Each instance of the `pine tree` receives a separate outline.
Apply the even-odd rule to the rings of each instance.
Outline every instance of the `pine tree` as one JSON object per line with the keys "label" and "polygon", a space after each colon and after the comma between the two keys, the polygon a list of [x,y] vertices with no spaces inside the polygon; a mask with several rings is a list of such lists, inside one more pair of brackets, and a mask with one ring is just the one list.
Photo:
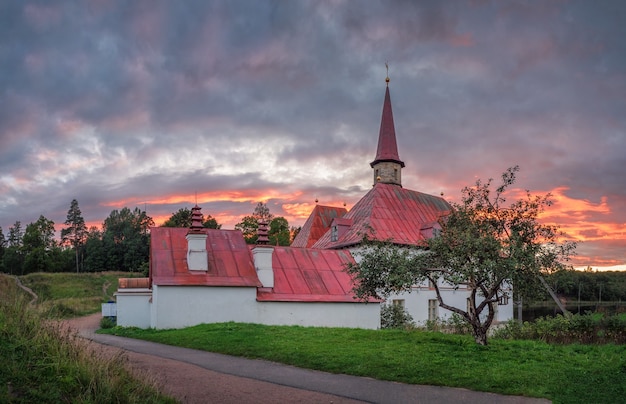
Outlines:
{"label": "pine tree", "polygon": [[76,199],[73,199],[67,214],[67,218],[64,224],[70,227],[61,230],[61,235],[63,243],[70,244],[75,249],[76,265],[76,272],[79,273],[79,253],[86,240],[87,232],[87,228]]}

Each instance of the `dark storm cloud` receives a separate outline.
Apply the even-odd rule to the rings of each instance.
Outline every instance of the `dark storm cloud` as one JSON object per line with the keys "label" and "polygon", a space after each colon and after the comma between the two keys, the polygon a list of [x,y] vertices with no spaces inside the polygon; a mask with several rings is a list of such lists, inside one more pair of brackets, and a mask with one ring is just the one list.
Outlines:
{"label": "dark storm cloud", "polygon": [[88,221],[102,221],[119,203],[142,204],[157,215],[167,214],[187,205],[191,195],[205,193],[205,208],[214,215],[226,211],[229,218],[250,213],[263,193],[278,212],[282,204],[312,204],[314,199],[353,202],[372,185],[369,163],[374,157],[384,91],[385,61],[389,61],[390,88],[400,155],[407,165],[403,174],[409,188],[445,194],[457,199],[460,188],[480,178],[498,177],[507,167],[520,164],[520,187],[546,192],[565,187],[563,204],[588,201],[581,205],[592,210],[597,230],[587,222],[579,234],[594,241],[593,255],[604,245],[593,234],[604,234],[626,222],[626,188],[621,170],[626,149],[626,47],[626,6],[620,1],[473,2],[457,1],[328,2],[172,1],[94,2],[6,2],[0,5],[0,223],[5,231],[15,220],[32,221],[42,214],[62,223],[72,198],[77,198]]}

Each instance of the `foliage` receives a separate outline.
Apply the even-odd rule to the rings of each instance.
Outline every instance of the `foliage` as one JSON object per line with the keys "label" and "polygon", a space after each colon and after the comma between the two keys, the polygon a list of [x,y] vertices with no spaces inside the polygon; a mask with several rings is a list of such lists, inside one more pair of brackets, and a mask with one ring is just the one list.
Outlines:
{"label": "foliage", "polygon": [[116,322],[115,319],[108,317],[102,317],[100,323],[100,328],[103,329],[108,329],[112,328],[116,326]]}
{"label": "foliage", "polygon": [[381,329],[410,329],[416,327],[413,318],[403,306],[395,304],[385,304],[381,306],[381,311],[380,315],[381,319]]}
{"label": "foliage", "polygon": [[119,211],[113,210],[103,224],[102,242],[107,255],[106,266],[110,269],[125,271],[139,271],[142,265],[149,260],[149,245],[150,241],[149,228],[154,225],[154,221],[143,211],[138,208],[131,210],[125,207]]}
{"label": "foliage", "polygon": [[587,313],[582,315],[576,314],[570,317],[565,317],[560,314],[554,317],[541,317],[532,322],[525,322],[521,325],[515,321],[511,321],[494,333],[496,337],[511,339],[525,339],[540,340],[552,343],[571,343],[600,344],[609,343],[622,344],[626,343],[626,313],[609,316],[601,313]]}
{"label": "foliage", "polygon": [[257,244],[259,221],[266,221],[269,225],[268,235],[270,245],[275,245],[288,246],[291,241],[291,235],[288,221],[283,217],[275,217],[270,212],[266,204],[259,202],[256,206],[252,215],[244,216],[240,222],[235,225],[235,229],[241,231],[247,244]]}
{"label": "foliage", "polygon": [[[541,274],[563,268],[562,260],[566,260],[576,247],[573,243],[558,243],[562,235],[555,226],[541,224],[537,219],[545,208],[551,205],[550,196],[533,196],[527,191],[525,197],[506,207],[504,193],[515,181],[518,166],[508,169],[502,176],[502,184],[492,193],[490,180],[485,183],[478,180],[473,187],[467,187],[462,190],[462,203],[454,205],[450,213],[440,220],[441,232],[426,241],[422,250],[397,246],[387,241],[366,240],[357,263],[348,266],[347,270],[355,279],[355,294],[362,299],[370,297],[386,297],[393,293],[409,291],[412,286],[428,280],[434,287],[440,307],[457,314],[471,325],[475,341],[482,345],[487,345],[487,334],[495,315],[495,307],[501,298],[510,298],[511,282],[521,294],[536,287],[538,278]],[[440,289],[441,285],[451,285],[458,288],[467,288],[469,292],[468,307],[459,308],[446,303]]]}
{"label": "foliage", "polygon": [[106,356],[90,347],[89,343],[56,322],[49,321],[29,306],[23,295],[14,287],[15,282],[7,282],[8,278],[0,276],[0,364],[0,402],[15,403],[55,403],[64,402],[105,403],[123,402],[170,403],[174,401],[158,394],[154,388],[137,380],[126,370],[122,356]]}
{"label": "foliage", "polygon": [[66,220],[64,223],[67,227],[61,230],[61,237],[63,243],[71,245],[75,251],[76,272],[78,273],[80,268],[79,264],[82,253],[82,246],[84,245],[87,235],[87,230],[84,219],[81,212],[76,199],[73,199],[71,203],[70,208],[68,211]]}
{"label": "foliage", "polygon": [[[162,227],[183,227],[187,228],[191,226],[192,222],[192,210],[187,208],[182,208],[173,213],[162,225]],[[213,229],[220,229],[222,224],[218,224],[217,220],[210,215],[209,215],[205,217],[204,216],[202,221],[203,227]]]}
{"label": "foliage", "polygon": [[621,402],[626,395],[626,347],[622,345],[551,345],[541,341],[513,341],[494,339],[488,347],[474,344],[472,337],[419,331],[393,330],[373,330],[284,326],[268,326],[252,324],[222,323],[218,324],[204,324],[180,330],[142,330],[116,327],[105,332],[113,334],[191,348],[251,358],[259,358],[322,371],[369,377],[406,383],[458,387],[504,394],[544,397],[557,402]]}
{"label": "foliage", "polygon": [[41,215],[37,221],[27,225],[24,232],[21,231],[21,223],[18,221],[9,231],[9,245],[4,251],[2,258],[2,266],[4,270],[10,273],[19,275],[28,273],[41,271],[54,272],[64,271],[71,267],[71,255],[59,246],[54,237],[55,233],[55,229],[54,222]]}
{"label": "foliage", "polygon": [[604,271],[600,272],[580,271],[569,269],[562,269],[546,276],[546,280],[554,291],[560,296],[565,296],[569,301],[576,300],[580,297],[580,301],[626,301],[626,271]]}

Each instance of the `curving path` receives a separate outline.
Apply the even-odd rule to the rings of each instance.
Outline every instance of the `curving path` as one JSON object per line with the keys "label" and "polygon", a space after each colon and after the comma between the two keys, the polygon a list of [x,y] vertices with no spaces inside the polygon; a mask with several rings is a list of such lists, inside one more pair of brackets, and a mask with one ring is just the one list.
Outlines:
{"label": "curving path", "polygon": [[107,349],[117,353],[122,349],[133,372],[156,382],[161,391],[184,403],[204,403],[209,402],[232,403],[275,403],[279,402],[302,403],[473,403],[509,403],[513,404],[548,403],[548,400],[476,392],[465,389],[411,385],[345,375],[339,375],[297,368],[261,360],[253,360],[158,344],[150,342],[93,333],[99,326],[100,314],[76,319],[67,322],[83,337],[103,345]]}

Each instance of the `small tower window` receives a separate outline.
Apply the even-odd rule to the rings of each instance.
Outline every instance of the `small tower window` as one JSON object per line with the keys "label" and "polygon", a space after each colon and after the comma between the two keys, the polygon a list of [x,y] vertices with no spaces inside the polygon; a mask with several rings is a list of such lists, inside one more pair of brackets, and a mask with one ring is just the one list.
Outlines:
{"label": "small tower window", "polygon": [[338,227],[337,225],[333,225],[331,229],[331,240],[332,242],[336,242],[338,239]]}
{"label": "small tower window", "polygon": [[398,180],[398,169],[394,169],[394,179],[397,180]]}

